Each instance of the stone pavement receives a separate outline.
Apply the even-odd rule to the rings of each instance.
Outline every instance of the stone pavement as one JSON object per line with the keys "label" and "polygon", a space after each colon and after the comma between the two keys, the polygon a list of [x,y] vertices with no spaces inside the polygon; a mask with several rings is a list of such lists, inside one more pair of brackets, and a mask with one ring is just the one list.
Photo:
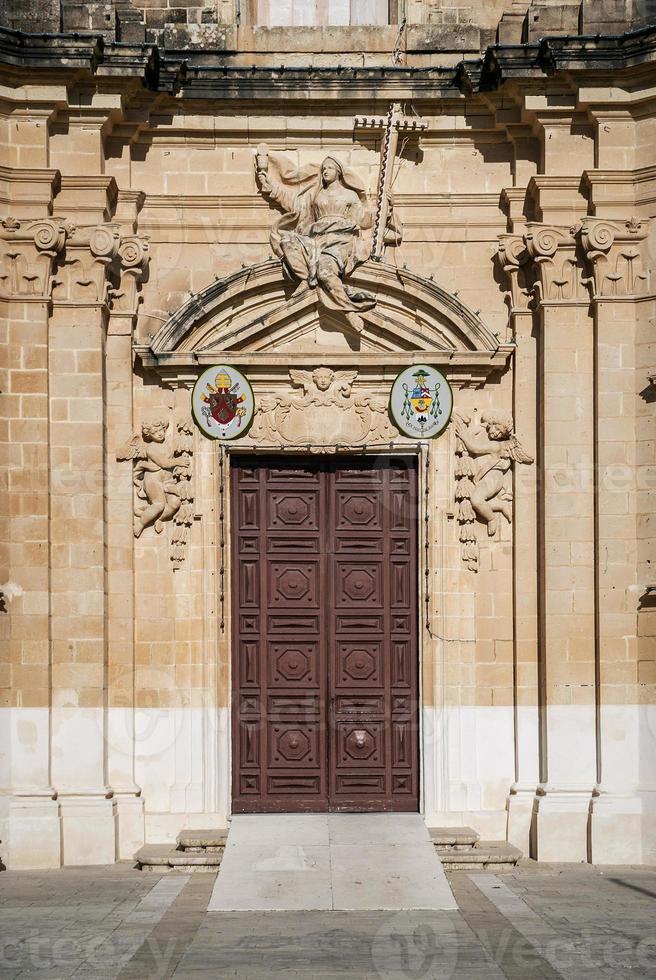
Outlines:
{"label": "stone pavement", "polygon": [[223,858],[209,906],[210,911],[224,912],[228,911],[359,910],[455,910],[457,906],[422,816],[416,813],[337,813],[333,814],[275,814],[233,815]]}
{"label": "stone pavement", "polygon": [[525,861],[514,871],[495,874],[455,872],[448,876],[460,908],[456,911],[207,913],[215,874],[146,874],[124,865],[43,872],[5,872],[0,875],[0,978],[162,980],[169,978],[239,978],[243,980],[290,978],[373,980],[497,980],[558,980],[656,978],[656,869],[628,867],[542,866]]}

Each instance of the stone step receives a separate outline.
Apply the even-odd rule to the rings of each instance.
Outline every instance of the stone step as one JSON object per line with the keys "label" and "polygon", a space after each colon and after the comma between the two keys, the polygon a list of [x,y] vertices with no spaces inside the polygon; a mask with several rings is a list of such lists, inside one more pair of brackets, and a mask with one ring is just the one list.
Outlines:
{"label": "stone step", "polygon": [[513,845],[506,842],[493,841],[489,842],[479,841],[476,845],[467,850],[440,852],[440,857],[444,870],[448,871],[465,870],[513,870],[523,855],[521,851]]}
{"label": "stone step", "polygon": [[440,854],[448,853],[454,851],[466,850],[476,846],[480,838],[478,833],[470,827],[436,827],[434,828],[429,828],[430,837]]}
{"label": "stone step", "polygon": [[199,852],[210,853],[222,851],[225,845],[228,832],[226,828],[220,829],[212,828],[214,829],[186,829],[181,831],[177,836],[177,847],[187,852]]}
{"label": "stone step", "polygon": [[222,857],[223,850],[207,853],[189,852],[184,850],[172,849],[167,843],[162,845],[144,845],[135,855],[135,860],[140,870],[164,873],[171,871],[216,871],[220,865]]}

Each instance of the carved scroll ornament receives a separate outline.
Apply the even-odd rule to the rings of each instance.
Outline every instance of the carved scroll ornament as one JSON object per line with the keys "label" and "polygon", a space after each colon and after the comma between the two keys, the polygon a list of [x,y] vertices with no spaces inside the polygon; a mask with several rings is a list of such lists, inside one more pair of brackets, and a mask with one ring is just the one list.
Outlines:
{"label": "carved scroll ornament", "polygon": [[593,299],[636,295],[644,291],[647,280],[642,261],[641,244],[647,236],[647,223],[631,217],[627,222],[586,219],[580,227],[579,232],[586,259],[593,275],[585,281],[590,285]]}
{"label": "carved scroll ornament", "polygon": [[487,534],[491,537],[498,531],[501,514],[510,523],[512,519],[512,494],[508,477],[514,463],[533,464],[533,458],[524,451],[514,434],[512,419],[502,414],[487,411],[478,418],[476,414],[471,418],[455,415],[456,444],[455,495],[460,533],[462,560],[470,570],[477,571],[479,563],[479,546],[476,526],[477,520],[487,525]]}
{"label": "carved scroll ornament", "polygon": [[0,222],[0,293],[10,298],[46,299],[69,304],[105,304],[113,311],[135,315],[139,301],[138,288],[148,264],[148,238],[132,235],[124,235],[117,225],[107,224],[78,228],[73,221],[57,218],[22,221],[8,216]]}
{"label": "carved scroll ornament", "polygon": [[167,522],[172,524],[170,540],[170,558],[175,568],[184,561],[194,510],[192,475],[193,439],[193,424],[191,418],[177,420],[172,439],[169,433],[170,422],[165,417],[143,421],[140,433],[135,434],[116,454],[117,461],[131,460],[133,464],[133,482],[136,493],[133,528],[135,538],[139,538],[147,528],[152,527],[159,535]]}
{"label": "carved scroll ornament", "polygon": [[389,420],[386,400],[371,393],[353,395],[352,386],[357,377],[357,371],[335,371],[327,367],[320,367],[312,371],[294,370],[289,371],[291,384],[296,388],[302,389],[302,393],[276,393],[259,397],[257,414],[249,436],[255,441],[276,444],[322,446],[368,443],[384,443],[398,438],[399,433]]}

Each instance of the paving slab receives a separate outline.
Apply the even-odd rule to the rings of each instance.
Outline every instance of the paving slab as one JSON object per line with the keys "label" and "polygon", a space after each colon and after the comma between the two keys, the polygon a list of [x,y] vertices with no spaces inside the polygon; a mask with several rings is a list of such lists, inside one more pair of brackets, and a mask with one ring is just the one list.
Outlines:
{"label": "paving slab", "polygon": [[423,819],[417,814],[372,814],[291,815],[235,816],[232,822],[223,859],[208,908],[209,912],[253,911],[404,910],[454,910],[457,906]]}

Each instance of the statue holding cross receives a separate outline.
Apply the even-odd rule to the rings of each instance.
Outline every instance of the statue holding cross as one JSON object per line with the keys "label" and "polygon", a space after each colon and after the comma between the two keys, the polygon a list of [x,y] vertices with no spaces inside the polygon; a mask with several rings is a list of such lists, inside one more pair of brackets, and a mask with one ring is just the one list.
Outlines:
{"label": "statue holding cross", "polygon": [[371,257],[382,258],[385,244],[400,244],[402,227],[395,217],[391,195],[391,180],[386,180],[382,163],[391,171],[390,153],[398,140],[398,117],[394,112],[391,116],[395,138],[385,139],[381,159],[378,200],[375,215],[370,208],[365,187],[357,175],[333,156],[327,156],[319,166],[312,164],[299,168],[281,156],[270,153],[265,143],[258,146],[255,159],[256,179],[261,193],[284,212],[271,229],[270,240],[273,251],[282,261],[284,271],[291,278],[316,290],[321,304],[330,309],[341,310],[355,329],[362,330],[363,322],[360,314],[375,307],[376,297],[368,291],[352,287],[345,281],[356,267]]}

